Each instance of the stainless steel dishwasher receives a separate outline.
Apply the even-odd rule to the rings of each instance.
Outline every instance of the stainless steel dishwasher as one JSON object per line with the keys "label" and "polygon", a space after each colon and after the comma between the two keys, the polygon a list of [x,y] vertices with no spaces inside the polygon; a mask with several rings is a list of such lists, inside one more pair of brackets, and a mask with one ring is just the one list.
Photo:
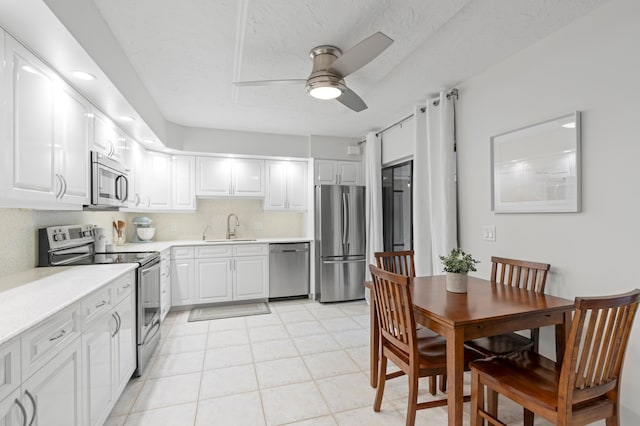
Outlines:
{"label": "stainless steel dishwasher", "polygon": [[309,294],[310,267],[309,254],[309,243],[279,243],[277,244],[270,244],[269,269],[269,298],[279,298],[301,296],[305,296]]}

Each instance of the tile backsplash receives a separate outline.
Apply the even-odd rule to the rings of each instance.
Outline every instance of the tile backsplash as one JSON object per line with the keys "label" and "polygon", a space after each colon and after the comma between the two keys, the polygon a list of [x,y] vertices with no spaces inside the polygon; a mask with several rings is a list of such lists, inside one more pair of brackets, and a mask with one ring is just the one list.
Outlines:
{"label": "tile backsplash", "polygon": [[[156,229],[154,240],[170,240],[201,239],[203,230],[208,225],[212,226],[207,232],[207,237],[212,239],[225,238],[227,214],[235,213],[239,219],[238,238],[304,237],[307,213],[271,212],[262,210],[262,200],[255,199],[237,200],[210,199],[212,200],[198,200],[198,208],[196,212],[174,213],[146,213],[59,211],[41,211],[26,209],[0,209],[0,220],[4,225],[0,247],[0,278],[35,267],[37,260],[37,228],[55,225],[80,224],[94,224],[111,230],[113,220],[123,220],[127,223],[126,236],[129,241],[133,238],[134,227],[130,223],[135,216],[146,216],[153,220],[153,225]],[[109,239],[112,240],[112,233],[108,232]]]}

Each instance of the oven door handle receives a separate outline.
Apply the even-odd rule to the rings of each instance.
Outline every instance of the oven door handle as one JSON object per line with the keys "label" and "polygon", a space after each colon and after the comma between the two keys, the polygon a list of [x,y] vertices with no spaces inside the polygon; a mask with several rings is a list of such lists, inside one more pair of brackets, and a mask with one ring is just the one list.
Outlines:
{"label": "oven door handle", "polygon": [[[147,339],[151,340],[152,339],[154,338],[156,334],[160,331],[160,327],[161,323],[159,318],[155,320],[155,321],[148,330],[148,331],[144,337],[142,343],[141,341],[140,345],[145,346],[147,343]],[[155,333],[154,331],[152,335],[151,333],[155,328]]]}

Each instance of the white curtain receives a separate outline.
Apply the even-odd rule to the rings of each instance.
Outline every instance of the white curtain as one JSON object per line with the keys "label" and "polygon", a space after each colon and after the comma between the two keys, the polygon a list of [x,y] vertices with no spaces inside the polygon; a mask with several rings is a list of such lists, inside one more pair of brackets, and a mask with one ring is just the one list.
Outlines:
{"label": "white curtain", "polygon": [[[366,177],[365,175],[366,193],[366,240],[367,270],[365,274],[367,281],[370,277],[368,267],[369,264],[375,264],[375,260],[374,253],[383,250],[382,219],[382,187],[381,168],[382,164],[381,155],[381,137],[370,131],[366,137],[365,163]],[[365,296],[369,302],[369,291],[367,290]]]}
{"label": "white curtain", "polygon": [[457,206],[454,101],[454,96],[447,97],[446,92],[441,92],[438,97],[427,100],[425,114],[418,107],[415,112],[416,126],[413,185],[414,225],[414,244],[416,271],[418,275],[442,274],[439,256],[446,254],[457,246]]}

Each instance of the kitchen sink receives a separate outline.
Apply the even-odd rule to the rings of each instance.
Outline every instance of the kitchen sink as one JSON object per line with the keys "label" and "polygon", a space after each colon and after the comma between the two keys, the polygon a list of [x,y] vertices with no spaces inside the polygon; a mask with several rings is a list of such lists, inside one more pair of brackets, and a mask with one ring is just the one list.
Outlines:
{"label": "kitchen sink", "polygon": [[204,241],[206,242],[246,242],[257,241],[256,239],[242,238],[236,238],[232,239],[208,239]]}

